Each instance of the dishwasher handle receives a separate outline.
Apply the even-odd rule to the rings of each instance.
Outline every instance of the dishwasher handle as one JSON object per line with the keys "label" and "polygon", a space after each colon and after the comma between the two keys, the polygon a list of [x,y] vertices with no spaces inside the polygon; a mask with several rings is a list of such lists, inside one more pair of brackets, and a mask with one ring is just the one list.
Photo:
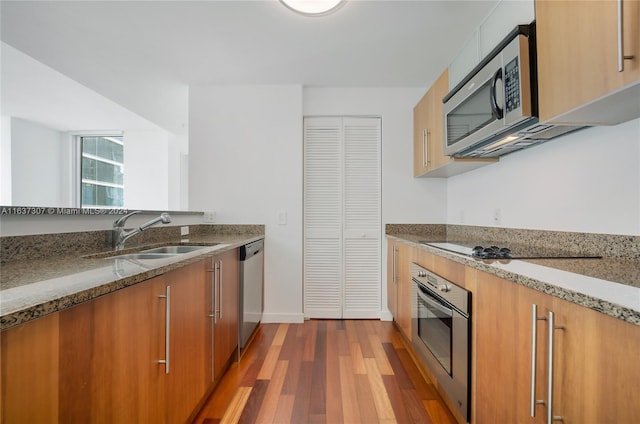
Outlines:
{"label": "dishwasher handle", "polygon": [[240,261],[244,261],[247,260],[263,251],[264,247],[264,240],[262,239],[245,245],[240,247]]}

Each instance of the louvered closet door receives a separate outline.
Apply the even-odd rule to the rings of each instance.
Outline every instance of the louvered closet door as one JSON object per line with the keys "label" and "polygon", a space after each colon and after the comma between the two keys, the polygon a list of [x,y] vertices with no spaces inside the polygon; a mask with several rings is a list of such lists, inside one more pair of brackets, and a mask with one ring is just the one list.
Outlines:
{"label": "louvered closet door", "polygon": [[344,268],[343,318],[379,318],[381,309],[380,292],[381,272],[380,268],[381,256],[381,209],[380,205],[381,179],[380,149],[381,125],[379,118],[343,118],[344,142],[343,231]]}
{"label": "louvered closet door", "polygon": [[342,142],[341,120],[333,118],[306,118],[304,122],[304,275],[304,314],[311,318],[340,318],[342,313],[342,234],[342,160],[341,156]]}
{"label": "louvered closet door", "polygon": [[381,224],[380,201],[380,167],[381,123],[379,118],[318,118],[305,118],[304,188],[304,274],[305,316],[312,318],[380,318],[380,238]]}

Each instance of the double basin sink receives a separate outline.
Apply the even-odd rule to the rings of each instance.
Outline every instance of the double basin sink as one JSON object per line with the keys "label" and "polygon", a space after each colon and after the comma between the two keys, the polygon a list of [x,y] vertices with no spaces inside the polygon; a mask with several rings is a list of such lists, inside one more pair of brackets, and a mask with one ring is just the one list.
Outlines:
{"label": "double basin sink", "polygon": [[217,243],[206,245],[172,245],[148,249],[137,252],[110,256],[106,259],[131,259],[140,260],[161,259],[165,259],[188,253],[194,252],[203,249],[209,248],[218,244]]}

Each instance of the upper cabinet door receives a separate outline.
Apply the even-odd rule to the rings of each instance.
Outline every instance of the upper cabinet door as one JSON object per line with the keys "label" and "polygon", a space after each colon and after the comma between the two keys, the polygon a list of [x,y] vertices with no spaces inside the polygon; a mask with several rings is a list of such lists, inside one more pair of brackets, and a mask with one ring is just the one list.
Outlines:
{"label": "upper cabinet door", "polygon": [[[639,22],[640,9],[638,0],[620,0],[621,8],[619,13],[617,1],[566,1],[536,0],[539,101],[539,115],[542,122],[581,124],[616,124],[640,116],[640,103],[637,96],[640,91],[640,37]],[[622,60],[623,70],[619,70],[621,61],[619,56],[634,57]],[[619,52],[619,33],[623,51]]]}

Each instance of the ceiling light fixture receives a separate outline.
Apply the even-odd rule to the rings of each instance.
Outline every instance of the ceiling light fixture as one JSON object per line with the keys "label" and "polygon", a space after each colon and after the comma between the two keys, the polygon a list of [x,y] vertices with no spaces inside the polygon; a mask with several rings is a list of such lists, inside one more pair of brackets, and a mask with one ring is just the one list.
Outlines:
{"label": "ceiling light fixture", "polygon": [[282,4],[294,12],[307,16],[324,16],[334,12],[344,4],[346,0],[279,0]]}

